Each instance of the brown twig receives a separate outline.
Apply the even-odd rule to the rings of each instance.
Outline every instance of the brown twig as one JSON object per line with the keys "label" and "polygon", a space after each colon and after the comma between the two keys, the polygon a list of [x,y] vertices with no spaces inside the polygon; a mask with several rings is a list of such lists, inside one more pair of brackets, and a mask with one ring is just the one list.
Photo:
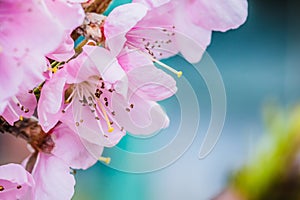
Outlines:
{"label": "brown twig", "polygon": [[[86,3],[82,4],[84,8],[85,13],[93,13],[102,14],[107,9],[110,4],[112,0],[95,0],[93,3],[89,4]],[[74,41],[82,34],[78,33],[77,29],[76,29],[72,32],[71,37],[72,37]]]}
{"label": "brown twig", "polygon": [[92,12],[96,13],[101,14],[107,9],[110,4],[112,0],[94,0],[94,2],[90,5],[84,8],[85,12]]}
{"label": "brown twig", "polygon": [[28,132],[26,131],[28,126],[33,123],[30,119],[24,119],[23,121],[19,121],[14,124],[14,126],[11,126],[4,118],[0,116],[0,132],[3,133],[8,133],[17,137],[19,137],[29,142],[30,139],[29,136]]}
{"label": "brown twig", "polygon": [[24,139],[29,144],[30,144],[35,151],[30,157],[28,161],[26,166],[26,170],[30,172],[32,171],[37,158],[38,152],[48,153],[52,153],[51,152],[55,145],[50,133],[52,132],[50,131],[49,133],[45,133],[42,129],[37,120],[33,118],[25,118],[22,120],[15,122],[13,126],[8,123],[4,118],[0,116],[0,132],[3,133],[7,133],[20,138]]}

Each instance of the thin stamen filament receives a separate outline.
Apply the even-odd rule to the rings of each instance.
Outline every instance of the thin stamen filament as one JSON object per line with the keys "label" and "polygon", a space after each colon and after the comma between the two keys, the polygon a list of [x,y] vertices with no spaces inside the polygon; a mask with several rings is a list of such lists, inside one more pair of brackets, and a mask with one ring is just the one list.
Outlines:
{"label": "thin stamen filament", "polygon": [[178,71],[167,65],[158,60],[151,57],[152,61],[163,67],[177,75],[179,79],[182,75],[182,71]]}
{"label": "thin stamen filament", "polygon": [[101,102],[99,101],[101,100],[97,100],[97,102],[105,118],[105,120],[107,124],[108,128],[108,132],[112,132],[114,129],[111,125],[107,114]]}
{"label": "thin stamen filament", "polygon": [[127,44],[127,45],[132,47],[145,55],[149,57],[150,57],[151,60],[156,63],[162,67],[163,67],[168,70],[177,75],[177,76],[179,79],[182,75],[183,74],[182,71],[178,71],[171,67],[152,57],[152,56],[147,54],[147,53],[144,52],[139,50],[140,49],[131,44],[128,44],[128,41]]}
{"label": "thin stamen filament", "polygon": [[70,108],[72,104],[71,103],[67,105],[63,110],[63,112],[65,112]]}
{"label": "thin stamen filament", "polygon": [[73,90],[71,94],[69,96],[65,101],[65,103],[69,103],[71,99],[74,95],[75,94],[75,90]]}

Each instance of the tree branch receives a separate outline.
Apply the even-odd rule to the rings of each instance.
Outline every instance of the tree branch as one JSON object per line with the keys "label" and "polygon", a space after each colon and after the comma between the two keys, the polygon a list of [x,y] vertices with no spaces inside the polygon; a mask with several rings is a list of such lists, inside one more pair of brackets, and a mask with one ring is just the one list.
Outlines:
{"label": "tree branch", "polygon": [[[19,137],[29,142],[30,139],[29,134],[26,130],[26,129],[30,126],[28,125],[33,123],[31,119],[25,119],[22,121],[17,121],[12,127],[1,115],[0,118],[0,132],[4,134],[4,133],[8,133],[16,137]],[[38,123],[36,122],[35,122],[36,124]]]}

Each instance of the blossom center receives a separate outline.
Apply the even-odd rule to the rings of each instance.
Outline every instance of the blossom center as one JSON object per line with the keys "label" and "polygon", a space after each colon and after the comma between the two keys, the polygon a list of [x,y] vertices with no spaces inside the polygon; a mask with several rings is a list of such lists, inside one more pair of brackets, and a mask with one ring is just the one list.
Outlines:
{"label": "blossom center", "polygon": [[[129,31],[126,35],[127,40],[126,45],[139,49],[153,57],[155,59],[163,57],[165,53],[170,53],[165,50],[172,49],[172,45],[175,35],[175,26],[154,27],[144,26],[142,24],[138,26],[136,26]],[[156,38],[158,37],[152,37],[152,32],[154,36],[158,34],[159,34],[159,39]]]}
{"label": "blossom center", "polygon": [[105,118],[105,120],[107,124],[108,128],[108,132],[113,132],[114,129],[111,125],[111,123],[105,110],[102,104],[98,98],[97,103],[99,106]]}
{"label": "blossom center", "polygon": [[2,190],[3,192],[5,188],[4,187],[4,186],[0,185],[0,193]]}
{"label": "blossom center", "polygon": [[[114,123],[110,120],[110,115],[109,117],[107,110],[109,111],[109,104],[108,97],[109,93],[111,93],[115,91],[113,87],[108,89],[104,86],[106,85],[102,78],[98,76],[92,76],[86,81],[77,84],[73,84],[71,87],[72,92],[65,101],[65,103],[71,103],[62,111],[65,112],[69,108],[74,101],[79,101],[82,107],[88,106],[88,107],[93,114],[99,126],[101,127],[100,121],[100,116],[105,120],[107,127],[107,132],[113,132],[115,128],[111,125]],[[77,115],[75,125],[79,127],[83,120],[77,117],[82,117]],[[111,112],[111,114],[114,115],[114,111]]]}

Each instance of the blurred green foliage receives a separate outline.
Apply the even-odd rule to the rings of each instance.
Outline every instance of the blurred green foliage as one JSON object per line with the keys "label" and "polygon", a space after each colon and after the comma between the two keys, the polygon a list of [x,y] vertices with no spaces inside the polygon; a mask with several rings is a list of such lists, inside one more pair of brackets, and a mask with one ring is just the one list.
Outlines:
{"label": "blurred green foliage", "polygon": [[232,180],[233,186],[245,199],[255,200],[270,199],[274,200],[279,199],[291,200],[300,199],[300,156],[299,152],[300,148],[300,105],[287,112],[278,109],[273,106],[268,106],[265,110],[264,114],[268,132],[261,144],[257,149],[258,153],[249,163],[233,176]]}

